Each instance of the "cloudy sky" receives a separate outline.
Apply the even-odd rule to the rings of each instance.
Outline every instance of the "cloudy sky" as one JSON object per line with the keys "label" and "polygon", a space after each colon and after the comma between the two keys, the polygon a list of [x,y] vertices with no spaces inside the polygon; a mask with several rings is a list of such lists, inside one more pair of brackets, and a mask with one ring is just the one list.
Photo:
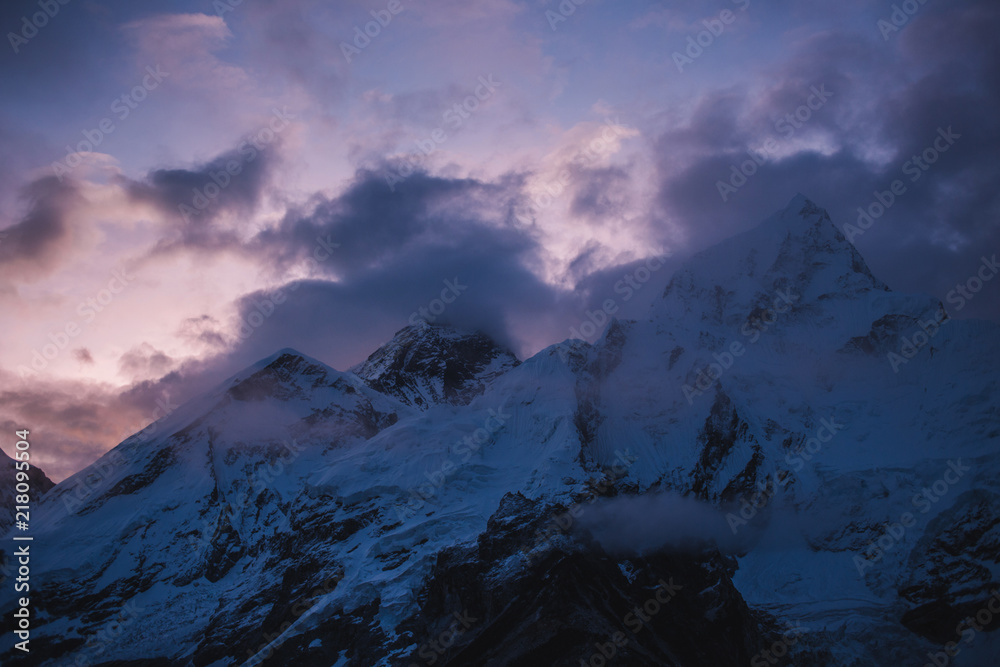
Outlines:
{"label": "cloudy sky", "polygon": [[[650,256],[668,256],[667,264],[626,305],[624,315],[640,315],[683,257],[759,222],[801,192],[827,208],[838,225],[853,224],[898,179],[902,193],[863,234],[851,236],[876,273],[897,290],[945,296],[999,248],[1000,6],[994,0],[864,1],[706,1],[406,0],[182,0],[178,1],[10,0],[0,10],[5,42],[0,49],[0,424],[34,430],[38,464],[59,480],[187,398],[280,347],[294,347],[343,370],[355,365],[449,288],[459,295],[443,315],[457,326],[483,328],[524,356],[571,336],[591,306],[615,295],[614,285]],[[997,317],[1000,290],[984,290],[956,317]]]}

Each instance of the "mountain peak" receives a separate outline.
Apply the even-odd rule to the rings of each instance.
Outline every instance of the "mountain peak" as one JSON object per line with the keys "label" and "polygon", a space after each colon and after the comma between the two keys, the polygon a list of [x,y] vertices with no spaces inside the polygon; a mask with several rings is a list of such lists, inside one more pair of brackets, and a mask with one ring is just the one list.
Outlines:
{"label": "mountain peak", "polygon": [[287,363],[293,360],[301,360],[309,363],[324,364],[313,359],[293,348],[289,347],[284,347],[253,364],[252,368],[261,369],[270,366],[276,362]]}
{"label": "mountain peak", "polygon": [[332,382],[340,375],[335,369],[292,348],[286,347],[262,359],[229,380],[227,392],[230,396],[242,400],[260,400],[270,395],[282,395],[299,392],[303,386],[314,386],[319,383]]}
{"label": "mountain peak", "polygon": [[760,236],[801,235],[811,233],[816,233],[830,240],[847,242],[833,222],[827,211],[817,203],[801,193],[797,193],[784,208],[775,213],[744,234],[737,235],[733,238],[743,238],[749,236]]}
{"label": "mountain peak", "polygon": [[702,320],[721,322],[729,316],[750,312],[780,290],[789,291],[804,303],[822,301],[834,298],[853,298],[872,291],[889,291],[888,287],[872,273],[861,255],[834,224],[826,210],[801,193],[794,196],[786,207],[766,219],[755,227],[696,254],[671,279],[660,302],[654,304],[654,312],[681,314],[703,309]]}
{"label": "mountain peak", "polygon": [[810,207],[817,209],[821,208],[806,196],[800,192],[797,192],[789,202],[785,210],[794,210],[798,209],[800,212],[802,208]]}
{"label": "mountain peak", "polygon": [[765,221],[748,235],[747,240],[753,237],[753,231],[759,230],[759,236],[766,237],[777,231],[784,235],[778,257],[789,269],[794,267],[802,273],[796,277],[804,278],[816,271],[810,269],[810,263],[814,268],[825,267],[841,273],[835,277],[827,270],[827,277],[834,278],[837,287],[862,290],[890,291],[888,287],[874,275],[859,252],[834,223],[826,210],[799,192],[791,200],[786,208]]}
{"label": "mountain peak", "polygon": [[391,340],[373,353],[355,372],[363,380],[372,388],[395,397],[410,405],[425,408],[437,403],[466,404],[482,391],[493,378],[520,364],[514,354],[481,332],[463,332],[447,326],[420,322],[399,330]]}

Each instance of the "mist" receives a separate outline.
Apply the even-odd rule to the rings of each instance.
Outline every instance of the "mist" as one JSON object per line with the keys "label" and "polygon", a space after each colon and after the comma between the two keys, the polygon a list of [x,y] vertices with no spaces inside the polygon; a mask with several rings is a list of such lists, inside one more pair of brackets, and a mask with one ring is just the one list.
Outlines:
{"label": "mist", "polygon": [[[740,517],[738,506],[721,507],[673,492],[612,498],[599,501],[582,513],[577,524],[578,533],[591,536],[606,551],[613,554],[640,555],[664,550],[688,553],[696,553],[713,547],[726,554],[743,554],[754,549],[780,549],[802,541],[808,528],[801,517],[776,498],[748,521]],[[811,517],[809,525],[815,528],[816,517]]]}

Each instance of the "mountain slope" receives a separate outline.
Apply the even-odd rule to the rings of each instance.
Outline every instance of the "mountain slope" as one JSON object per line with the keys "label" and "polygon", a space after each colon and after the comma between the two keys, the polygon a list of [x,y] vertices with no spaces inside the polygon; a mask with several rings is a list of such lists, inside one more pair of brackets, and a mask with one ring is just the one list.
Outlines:
{"label": "mountain slope", "polygon": [[[838,665],[912,660],[914,632],[928,640],[956,637],[957,618],[986,604],[1000,574],[997,557],[987,555],[998,515],[981,501],[997,491],[1000,422],[996,402],[1000,332],[993,323],[949,320],[934,299],[891,292],[878,281],[821,209],[799,196],[783,211],[750,232],[702,253],[676,274],[648,322],[614,323],[597,348],[615,350],[620,361],[600,386],[603,398],[592,407],[601,417],[590,448],[597,461],[609,461],[609,450],[627,438],[636,456],[650,463],[637,472],[642,487],[675,489],[720,504],[729,511],[735,536],[763,531],[760,545],[740,559],[741,568],[734,580],[748,601],[770,612],[835,633],[848,632],[862,637],[857,646],[839,646]],[[907,511],[920,519],[877,563],[859,568],[853,557],[865,555]],[[946,476],[954,482],[940,500],[913,500]],[[921,556],[931,543],[939,564],[923,575]],[[926,344],[913,351],[907,345],[926,329]],[[948,470],[959,459],[970,468],[960,477]],[[981,636],[976,645],[989,656],[990,640]],[[948,516],[969,517],[968,522],[948,522]],[[873,654],[863,638],[883,648]],[[962,550],[980,554],[970,560]]]}
{"label": "mountain slope", "polygon": [[[39,665],[77,659],[109,664],[439,665],[577,664],[755,664],[788,651],[797,665],[912,664],[954,639],[960,619],[981,609],[1000,580],[997,384],[1000,344],[994,323],[949,320],[933,298],[895,293],[877,279],[820,207],[800,196],[755,229],[699,254],[680,268],[645,321],[612,321],[596,344],[567,340],[521,362],[484,336],[427,326],[405,328],[352,373],[341,373],[289,349],[263,360],[158,423],[154,439],[129,438],[92,467],[51,489],[39,503],[36,559]],[[991,666],[998,640],[983,627],[950,664]],[[634,627],[637,611],[647,602],[658,611]],[[95,474],[103,481],[80,494],[80,481]],[[0,614],[13,607],[10,591],[1,591]],[[705,524],[718,520],[725,534],[707,534]],[[697,505],[671,505],[669,491]],[[923,329],[926,344],[908,349]]]}

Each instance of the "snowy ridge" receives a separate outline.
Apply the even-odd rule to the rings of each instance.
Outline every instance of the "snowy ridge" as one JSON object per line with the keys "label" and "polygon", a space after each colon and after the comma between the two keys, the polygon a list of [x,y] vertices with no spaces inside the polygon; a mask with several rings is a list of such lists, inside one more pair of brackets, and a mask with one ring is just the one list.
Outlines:
{"label": "snowy ridge", "polygon": [[[910,664],[948,639],[961,615],[981,606],[1000,575],[997,384],[1000,341],[996,324],[941,319],[926,345],[895,367],[889,356],[942,309],[932,298],[894,293],[874,275],[822,209],[800,195],[759,227],[697,255],[678,271],[646,321],[613,321],[595,345],[566,340],[522,362],[484,335],[425,325],[405,328],[352,373],[342,373],[292,350],[280,350],[161,420],[153,439],[131,438],[45,495],[38,510],[39,636],[47,643],[43,661],[96,655],[91,639],[127,605],[136,610],[113,645],[101,645],[100,660],[164,659],[175,664],[251,664],[271,652],[274,664],[409,665],[425,640],[447,629],[451,614],[471,605],[480,619],[437,664],[471,664],[489,654],[496,664],[520,664],[546,656],[547,664],[579,664],[622,618],[620,609],[659,567],[686,575],[689,588],[670,613],[670,630],[624,650],[623,664],[748,662],[780,625],[800,623],[809,629],[794,648],[802,664]],[[676,491],[728,511],[755,541],[730,561],[716,554],[662,554],[622,561],[599,555],[579,534],[538,541],[534,532],[587,495],[597,481],[603,495]],[[897,543],[876,559],[870,548],[906,511],[918,518]],[[985,633],[952,664],[984,666],[997,641]],[[947,491],[924,509],[912,500],[951,470]],[[589,615],[564,628],[546,625],[557,608]],[[560,632],[585,632],[581,641],[558,639]],[[310,613],[292,612],[303,598],[311,600]],[[6,590],[0,594],[0,613],[13,604]],[[731,634],[705,623],[723,617]],[[586,581],[579,598],[569,581]]]}

